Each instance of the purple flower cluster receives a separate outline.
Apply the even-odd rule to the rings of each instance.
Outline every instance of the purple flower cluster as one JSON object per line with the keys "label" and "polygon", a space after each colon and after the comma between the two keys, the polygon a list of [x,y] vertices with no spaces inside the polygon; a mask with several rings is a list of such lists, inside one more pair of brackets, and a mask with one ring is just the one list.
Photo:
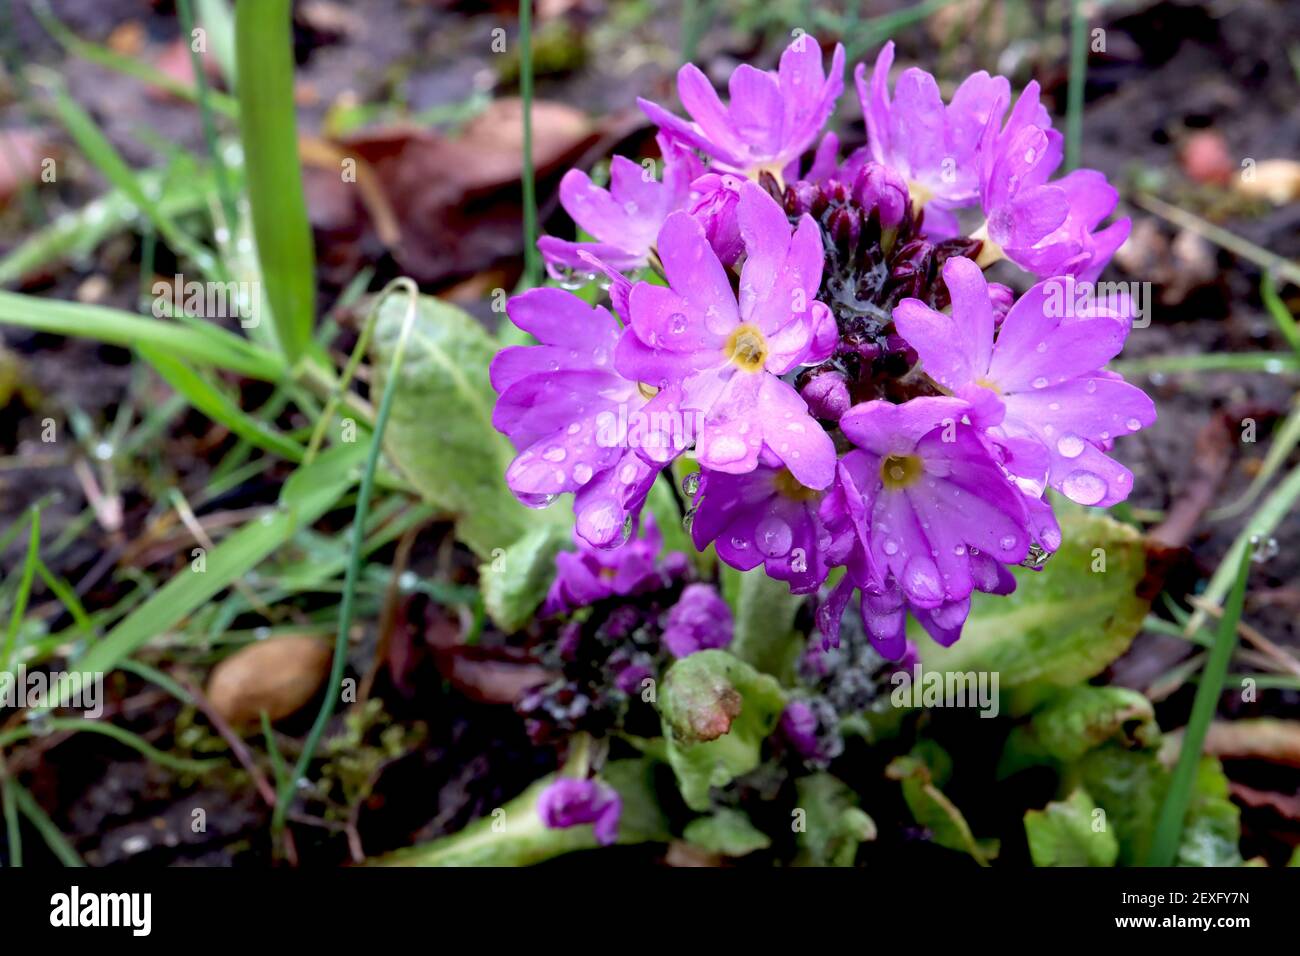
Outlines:
{"label": "purple flower cluster", "polygon": [[[630,160],[614,159],[607,191],[576,170],[564,178],[560,201],[595,243],[542,239],[542,252],[557,276],[575,268],[607,278],[613,312],[551,287],[512,299],[508,316],[540,344],[504,349],[492,365],[492,380],[500,395],[493,422],[520,449],[506,476],[518,498],[536,507],[573,492],[577,535],[595,549],[618,547],[631,538],[648,491],[664,466],[689,451],[701,467],[686,480],[692,541],[739,570],[759,567],[798,593],[817,593],[834,567],[846,570],[817,613],[827,646],[837,643],[841,615],[856,590],[868,637],[881,654],[895,660],[905,652],[908,611],[942,644],[958,639],[975,591],[1006,594],[1016,586],[1007,566],[1034,562],[1060,545],[1060,532],[1044,495],[1049,487],[1083,505],[1110,506],[1129,495],[1133,475],[1107,454],[1116,438],[1152,424],[1156,413],[1149,397],[1102,367],[1121,350],[1132,323],[1128,298],[1085,294],[1129,231],[1126,219],[1099,230],[1118,197],[1100,173],[1083,169],[1055,179],[1063,144],[1031,83],[1012,107],[1009,81],[980,72],[966,79],[946,104],[933,77],[915,68],[902,71],[890,93],[891,43],[855,75],[869,142],[840,161],[837,136],[823,130],[843,89],[844,53],[837,45],[826,73],[818,44],[802,35],[784,52],[776,72],[738,66],[725,103],[694,65],[680,70],[677,91],[689,121],[644,100],[664,157],[661,182]],[[632,558],[605,559],[593,552],[574,557],[552,595],[551,609],[628,589],[641,570]],[[983,268],[1004,257],[1041,280],[1021,296],[984,278]]]}

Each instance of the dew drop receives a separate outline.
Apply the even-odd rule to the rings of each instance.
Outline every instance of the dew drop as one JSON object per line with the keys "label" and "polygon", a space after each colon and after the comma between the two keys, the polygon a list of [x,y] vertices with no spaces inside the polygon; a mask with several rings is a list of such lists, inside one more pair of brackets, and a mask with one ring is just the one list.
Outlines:
{"label": "dew drop", "polygon": [[779,517],[769,516],[759,523],[756,529],[756,541],[760,550],[769,557],[778,557],[788,553],[792,544],[792,531],[788,524]]}
{"label": "dew drop", "polygon": [[1277,539],[1273,537],[1264,538],[1257,535],[1250,539],[1252,550],[1251,560],[1257,563],[1264,563],[1279,554],[1279,545]]}
{"label": "dew drop", "polygon": [[1107,488],[1105,481],[1095,474],[1084,470],[1077,470],[1069,474],[1062,483],[1062,489],[1066,496],[1077,503],[1087,505],[1093,505],[1102,500],[1105,496]]}
{"label": "dew drop", "polygon": [[552,445],[544,451],[542,456],[546,461],[553,462],[560,462],[564,460],[567,454],[566,450],[562,447],[558,445]]}
{"label": "dew drop", "polygon": [[1037,389],[1041,389],[1046,388],[1049,384],[1049,380],[1044,376],[1039,376],[1032,381],[1032,386]]}
{"label": "dew drop", "polygon": [[720,436],[711,442],[708,449],[709,457],[718,463],[724,464],[736,461],[745,457],[747,450],[745,443],[739,439],[731,436]]}
{"label": "dew drop", "polygon": [[1067,433],[1058,439],[1057,444],[1057,451],[1063,457],[1070,459],[1076,458],[1081,455],[1085,448],[1085,441],[1077,435]]}

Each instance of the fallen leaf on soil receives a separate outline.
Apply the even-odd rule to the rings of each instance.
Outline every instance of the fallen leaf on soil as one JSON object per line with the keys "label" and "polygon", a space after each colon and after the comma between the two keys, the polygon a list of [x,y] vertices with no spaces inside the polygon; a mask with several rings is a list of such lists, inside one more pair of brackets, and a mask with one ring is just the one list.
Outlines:
{"label": "fallen leaf on soil", "polygon": [[1287,159],[1275,159],[1259,161],[1252,170],[1246,169],[1233,183],[1234,188],[1239,194],[1252,198],[1263,199],[1279,206],[1300,199],[1300,162]]}
{"label": "fallen leaf on soil", "polygon": [[[455,138],[432,131],[402,125],[358,133],[337,144],[341,154],[363,160],[371,169],[397,219],[401,235],[390,249],[401,270],[424,284],[471,276],[521,252],[522,241],[519,181],[522,171],[522,105],[519,99],[499,99],[467,124]],[[583,113],[563,104],[536,100],[533,105],[533,157],[541,196],[550,188],[540,182],[573,162],[596,140],[597,130]],[[307,180],[308,204],[314,215],[318,206],[338,210],[340,198],[329,194],[350,191],[361,183],[341,183],[337,171],[332,176]]]}
{"label": "fallen leaf on soil", "polygon": [[525,662],[499,659],[473,653],[477,648],[464,648],[462,652],[447,655],[439,665],[444,674],[456,689],[469,698],[483,703],[500,704],[512,704],[526,691],[553,678],[554,674],[542,666]]}
{"label": "fallen leaf on soil", "polygon": [[[1300,721],[1265,718],[1252,718],[1239,720],[1213,722],[1207,732],[1203,753],[1227,759],[1257,759],[1300,768]],[[1161,754],[1163,760],[1170,753],[1176,756],[1182,744],[1183,730],[1165,734]]]}
{"label": "fallen leaf on soil", "polygon": [[326,677],[332,657],[332,648],[324,641],[314,636],[289,634],[275,637],[246,646],[217,665],[209,677],[206,693],[215,710],[234,727],[257,723],[261,711],[265,710],[270,720],[275,721],[294,713],[313,697]]}
{"label": "fallen leaf on soil", "polygon": [[1256,789],[1230,780],[1229,787],[1231,796],[1250,808],[1269,808],[1286,819],[1300,821],[1300,796]]}

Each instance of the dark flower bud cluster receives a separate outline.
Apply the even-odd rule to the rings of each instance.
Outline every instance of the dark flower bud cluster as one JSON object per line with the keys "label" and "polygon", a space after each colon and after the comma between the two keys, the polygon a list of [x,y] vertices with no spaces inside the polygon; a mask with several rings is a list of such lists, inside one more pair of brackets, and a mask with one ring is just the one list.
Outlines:
{"label": "dark flower bud cluster", "polygon": [[524,718],[526,731],[536,744],[557,743],[581,731],[600,737],[616,729],[652,735],[658,732],[658,719],[651,703],[645,702],[645,694],[663,674],[672,658],[663,637],[667,615],[681,593],[679,585],[638,596],[634,603],[617,596],[602,601],[565,623],[555,639],[537,650],[540,662],[558,674],[554,679],[525,693],[516,703],[516,711]]}
{"label": "dark flower bud cluster", "polygon": [[856,614],[846,614],[838,646],[824,649],[820,642],[812,641],[799,662],[797,676],[800,689],[788,704],[781,723],[782,734],[795,753],[808,765],[823,770],[844,751],[843,722],[858,717],[888,699],[891,677],[899,668],[909,668],[914,661],[915,649],[909,644],[901,662],[891,662],[876,651]]}
{"label": "dark flower bud cluster", "polygon": [[[897,401],[935,392],[922,382],[899,383],[917,363],[917,355],[893,326],[892,310],[906,298],[917,298],[936,310],[946,308],[951,302],[941,272],[944,263],[954,257],[978,258],[982,241],[966,237],[934,241],[923,238],[924,210],[916,210],[903,179],[883,165],[868,162],[852,173],[852,182],[830,179],[817,183],[801,180],[781,187],[770,174],[763,174],[760,183],[796,225],[804,214],[812,216],[822,228],[825,261],[818,298],[830,308],[839,331],[839,345],[828,360],[799,372],[795,385],[816,416],[834,422],[854,403],[882,398]],[[1006,309],[1010,307],[1010,290],[1006,289]]]}

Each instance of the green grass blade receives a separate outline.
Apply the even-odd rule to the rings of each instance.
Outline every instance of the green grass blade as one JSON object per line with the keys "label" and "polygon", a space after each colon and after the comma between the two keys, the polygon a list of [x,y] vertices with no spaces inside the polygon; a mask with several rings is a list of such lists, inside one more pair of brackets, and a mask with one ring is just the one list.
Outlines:
{"label": "green grass blade", "polygon": [[1282,335],[1294,350],[1300,355],[1300,326],[1278,293],[1275,278],[1270,272],[1266,272],[1261,279],[1261,299],[1277,324]]}
{"label": "green grass blade", "polygon": [[[53,262],[74,261],[88,256],[112,235],[136,228],[138,211],[134,202],[121,190],[113,189],[77,210],[59,216],[47,225],[31,233],[0,260],[0,285],[8,285]],[[158,203],[163,214],[173,218],[204,208],[211,185],[211,178],[192,169],[182,177],[170,177],[151,170],[139,174],[138,178],[146,193],[162,190]]]}
{"label": "green grass blade", "polygon": [[278,549],[284,546],[299,529],[309,526],[330,510],[355,482],[355,470],[361,462],[365,446],[359,443],[339,445],[321,454],[312,465],[298,469],[285,485],[278,508],[263,519],[249,523],[217,545],[206,556],[206,570],[199,572],[187,567],[150,597],[76,660],[70,670],[108,672],[154,637],[166,633]]}
{"label": "green grass blade", "polygon": [[1148,194],[1140,194],[1131,200],[1137,205],[1172,223],[1201,236],[1232,253],[1289,282],[1300,284],[1300,265],[1277,254],[1258,246],[1239,236],[1196,215]]}
{"label": "green grass blade", "polygon": [[256,379],[274,382],[286,376],[287,367],[282,357],[214,325],[185,325],[175,322],[149,318],[107,307],[27,296],[0,290],[0,322],[62,335],[84,337],[131,348],[144,344],[151,345],[200,364],[219,367]]}
{"label": "green grass blade", "polygon": [[189,46],[206,148],[212,165],[227,228],[234,231],[238,220],[236,205],[229,178],[219,147],[208,81],[201,54],[195,47],[193,39],[195,29],[192,0],[177,0],[177,12],[181,23],[182,35]]}
{"label": "green grass blade", "polygon": [[298,150],[293,83],[293,56],[290,0],[239,0],[236,9],[236,41],[242,137],[247,184],[259,260],[278,341],[292,364],[309,349],[315,312],[315,266],[312,236],[307,215]]}
{"label": "green grass blade", "polygon": [[1070,50],[1065,143],[1065,167],[1068,172],[1079,167],[1082,140],[1084,96],[1087,67],[1088,40],[1087,19],[1082,0],[1070,0]]}
{"label": "green grass blade", "polygon": [[1207,731],[1216,711],[1234,648],[1237,642],[1237,627],[1241,616],[1251,560],[1250,553],[1242,553],[1236,563],[1234,584],[1205,666],[1201,674],[1178,760],[1155,829],[1147,862],[1148,866],[1165,867],[1172,866],[1176,859],[1188,806]]}
{"label": "green grass blade", "polygon": [[419,290],[411,279],[398,279],[378,296],[373,308],[372,322],[392,287],[402,287],[409,297],[408,311],[390,362],[361,481],[352,525],[350,547],[330,675],[322,705],[294,768],[279,788],[273,818],[273,831],[278,833],[282,827],[297,781],[305,775],[334,709],[341,685],[346,661],[347,643],[355,607],[356,590],[364,555],[366,520],[382,446],[383,434],[391,413],[396,388],[410,335],[418,312]]}
{"label": "green grass blade", "polygon": [[112,185],[123,192],[149,219],[173,250],[190,258],[204,275],[220,278],[221,266],[215,255],[181,228],[143,188],[138,173],[129,166],[87,112],[68,95],[61,82],[51,74],[46,74],[50,79],[45,84],[51,93],[54,112],[78,147]]}
{"label": "green grass blade", "polygon": [[1210,511],[1207,518],[1216,521],[1234,517],[1250,509],[1258,497],[1280,469],[1300,442],[1300,395],[1292,401],[1291,410],[1284,422],[1278,427],[1263,463],[1245,493],[1230,505]]}
{"label": "green grass blade", "polygon": [[201,376],[192,368],[156,346],[141,344],[136,350],[159,374],[168,384],[207,417],[226,426],[231,432],[255,446],[297,463],[303,459],[305,451],[301,445],[263,422],[248,415],[230,398]]}
{"label": "green grass blade", "polygon": [[209,52],[215,57],[228,89],[237,90],[237,71],[235,47],[235,30],[233,13],[226,0],[197,0],[198,19],[207,32]]}
{"label": "green grass blade", "polygon": [[0,657],[0,681],[7,681],[11,679],[10,668],[16,646],[19,629],[25,615],[39,559],[40,533],[40,508],[35,508],[30,511],[29,543],[3,647],[3,653]]}
{"label": "green grass blade", "polygon": [[[155,748],[138,735],[119,726],[103,721],[86,718],[62,717],[44,717],[41,732],[91,732],[106,736],[136,751],[153,763],[178,773],[199,775],[225,765],[224,761],[218,758],[200,760],[178,757]],[[0,750],[37,735],[38,731],[30,726],[22,726],[0,734]]]}
{"label": "green grass blade", "polygon": [[1278,374],[1300,370],[1300,356],[1286,352],[1256,352],[1258,353],[1195,354],[1163,356],[1141,359],[1112,361],[1108,367],[1126,376],[1158,373],[1224,371],[1259,372]]}
{"label": "green grass blade", "polygon": [[[197,91],[194,87],[177,80],[144,61],[120,54],[107,47],[92,43],[77,36],[50,11],[47,2],[33,3],[33,10],[47,32],[68,52],[85,60],[137,79],[190,102],[197,102]],[[233,117],[238,116],[238,105],[232,97],[213,91],[211,98],[212,107],[226,116]]]}
{"label": "green grass blade", "polygon": [[36,570],[40,578],[73,618],[77,629],[87,636],[93,636],[95,630],[92,622],[75,590],[65,581],[53,573],[42,560],[38,558]]}
{"label": "green grass blade", "polygon": [[[1253,539],[1267,539],[1283,518],[1290,514],[1300,497],[1300,465],[1297,465],[1264,501],[1247,522],[1212,577],[1201,599],[1211,605],[1220,605],[1232,584],[1235,569],[1244,556],[1248,558]],[[1192,614],[1185,629],[1186,633],[1193,633],[1205,625],[1207,614],[1199,609]]]}
{"label": "green grass blade", "polygon": [[13,787],[15,800],[18,808],[40,834],[50,849],[65,867],[77,868],[84,867],[85,863],[70,843],[27,790],[10,779],[9,784]]}
{"label": "green grass blade", "polygon": [[524,251],[525,265],[522,285],[527,288],[535,287],[541,280],[540,254],[537,248],[538,232],[538,215],[535,192],[535,175],[532,145],[533,66],[532,29],[532,0],[520,0],[519,9],[520,77],[519,81],[522,104],[522,118],[523,160],[521,173],[525,247]]}
{"label": "green grass blade", "polygon": [[6,825],[7,844],[9,853],[9,866],[17,868],[23,867],[22,843],[16,798],[17,782],[10,776],[0,777],[0,806],[2,806]]}

